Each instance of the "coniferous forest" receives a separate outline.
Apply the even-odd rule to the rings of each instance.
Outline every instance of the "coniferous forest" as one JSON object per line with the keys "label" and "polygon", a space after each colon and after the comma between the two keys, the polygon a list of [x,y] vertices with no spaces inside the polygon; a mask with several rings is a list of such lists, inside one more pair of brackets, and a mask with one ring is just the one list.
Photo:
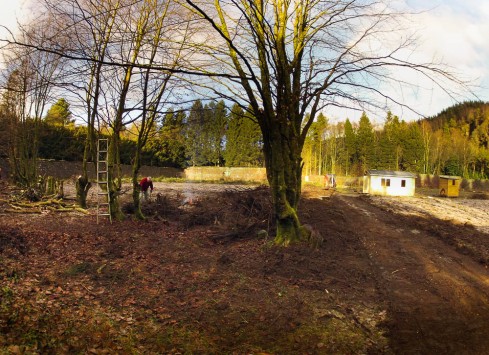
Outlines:
{"label": "coniferous forest", "polygon": [[408,122],[399,119],[395,114],[388,112],[382,125],[377,126],[372,123],[367,114],[363,113],[358,122],[345,121],[332,124],[325,118],[318,119],[311,128],[304,150],[305,172],[311,175],[329,173],[344,175],[362,175],[368,169],[382,169],[408,171],[415,173],[456,175],[468,178],[486,179],[489,175],[489,103],[479,102],[464,102],[446,109],[436,116]]}
{"label": "coniferous forest", "polygon": [[[393,113],[387,111],[384,123],[374,124],[365,112],[357,119],[330,123],[326,115],[320,114],[311,127],[303,149],[304,175],[320,175],[328,173],[350,176],[362,175],[367,169],[382,169],[408,171],[416,173],[458,175],[467,178],[485,179],[489,177],[489,103],[469,101],[449,107],[435,116],[408,122],[401,120]],[[263,167],[262,136],[258,125],[253,117],[236,105],[228,109],[223,101],[205,104],[197,99],[189,109],[173,108],[155,120],[146,145],[143,149],[142,165],[178,167],[204,166]],[[86,127],[75,125],[67,101],[61,98],[49,109],[40,126],[39,158],[75,161],[82,161]],[[134,124],[122,132],[121,162],[129,164],[136,146],[138,127]],[[7,123],[4,119],[1,123],[4,134],[8,134]]]}

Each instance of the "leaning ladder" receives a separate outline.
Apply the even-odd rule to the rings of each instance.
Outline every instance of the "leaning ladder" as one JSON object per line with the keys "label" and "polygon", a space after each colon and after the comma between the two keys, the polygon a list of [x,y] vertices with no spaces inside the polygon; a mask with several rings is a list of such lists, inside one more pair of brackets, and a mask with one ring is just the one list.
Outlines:
{"label": "leaning ladder", "polygon": [[98,139],[97,150],[97,184],[98,188],[97,195],[97,224],[98,224],[100,216],[108,216],[111,223],[110,198],[108,182],[108,139]]}

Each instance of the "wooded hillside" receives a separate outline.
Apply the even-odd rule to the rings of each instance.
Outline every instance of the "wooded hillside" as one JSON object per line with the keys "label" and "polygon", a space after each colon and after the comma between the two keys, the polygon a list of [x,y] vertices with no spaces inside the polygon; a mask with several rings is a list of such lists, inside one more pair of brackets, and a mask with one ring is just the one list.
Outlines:
{"label": "wooded hillside", "polygon": [[[380,169],[403,170],[417,173],[458,175],[468,178],[489,178],[489,103],[469,101],[449,107],[435,116],[407,123],[388,111],[382,127],[374,127],[366,113],[362,114],[358,123],[347,120],[334,124],[330,123],[325,115],[321,114],[313,124],[307,137],[303,153],[305,165],[303,173],[307,175],[319,175],[330,173],[345,175],[362,175],[367,169]],[[189,166],[263,166],[262,138],[255,121],[237,106],[228,109],[223,102],[204,106],[198,99],[187,114],[181,107],[176,107],[155,122],[147,146],[143,149],[142,164],[150,166],[165,166],[181,168]],[[68,124],[52,123],[46,118],[40,127],[39,157],[47,159],[81,161],[83,157],[83,139],[87,128]],[[123,131],[120,156],[123,163],[129,164],[136,145],[137,125]]]}
{"label": "wooded hillside", "polygon": [[489,177],[489,103],[470,101],[453,106],[444,110],[436,116],[409,122],[401,120],[391,112],[387,113],[385,121],[380,128],[374,128],[367,114],[363,113],[358,123],[353,123],[348,120],[334,124],[328,123],[327,119],[318,119],[311,128],[304,150],[305,171],[308,175],[331,173],[346,175],[361,175],[368,169],[384,169],[410,171],[415,173],[460,175],[466,178],[478,178],[483,179]]}
{"label": "wooded hillside", "polygon": [[463,129],[468,128],[468,132],[470,135],[481,132],[485,128],[487,136],[487,123],[489,119],[489,102],[471,101],[467,101],[462,103],[452,106],[444,110],[435,116],[426,119],[435,130],[444,128],[445,126],[462,128]]}

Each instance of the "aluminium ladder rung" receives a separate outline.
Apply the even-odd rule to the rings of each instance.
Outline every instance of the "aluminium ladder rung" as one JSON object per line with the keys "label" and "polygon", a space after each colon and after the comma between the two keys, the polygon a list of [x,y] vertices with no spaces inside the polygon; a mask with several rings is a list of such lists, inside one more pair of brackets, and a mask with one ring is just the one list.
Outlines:
{"label": "aluminium ladder rung", "polygon": [[[108,189],[108,163],[107,159],[108,151],[108,139],[99,139],[97,147],[97,182],[99,190],[97,194],[97,224],[99,216],[108,216],[111,223],[112,222],[111,218],[110,203],[110,195]],[[107,202],[101,202],[101,196],[107,197],[103,199]]]}

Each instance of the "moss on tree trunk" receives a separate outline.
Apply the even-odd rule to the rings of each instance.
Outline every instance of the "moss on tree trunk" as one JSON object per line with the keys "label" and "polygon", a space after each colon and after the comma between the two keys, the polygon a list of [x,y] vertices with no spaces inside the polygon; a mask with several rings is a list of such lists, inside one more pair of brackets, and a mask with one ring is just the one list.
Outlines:
{"label": "moss on tree trunk", "polygon": [[77,201],[80,207],[87,210],[87,199],[88,193],[92,185],[88,177],[88,162],[90,155],[94,156],[93,153],[94,146],[93,139],[94,136],[93,129],[94,128],[88,127],[88,131],[87,136],[85,140],[84,152],[83,156],[82,169],[82,174],[77,179],[75,183]]}
{"label": "moss on tree trunk", "polygon": [[302,239],[302,230],[298,215],[298,207],[301,191],[302,161],[298,141],[288,132],[284,132],[291,128],[275,125],[269,131],[268,142],[264,146],[265,159],[267,167],[267,175],[271,190],[273,204],[276,222],[276,232],[275,243],[281,245],[288,245]]}
{"label": "moss on tree trunk", "polygon": [[80,207],[84,209],[88,208],[87,207],[87,197],[90,187],[91,189],[91,184],[89,181],[87,176],[82,175],[77,178],[75,183],[76,189],[76,193],[77,201]]}
{"label": "moss on tree trunk", "polygon": [[139,183],[138,176],[140,168],[140,150],[138,146],[134,159],[132,170],[133,197],[134,211],[135,218],[141,220],[146,219],[141,210],[141,206],[140,193],[141,189]]}
{"label": "moss on tree trunk", "polygon": [[119,197],[122,185],[120,162],[119,151],[119,130],[114,129],[114,131],[109,141],[108,154],[107,158],[108,174],[108,185],[110,200],[110,208],[111,216],[113,220],[124,220],[124,215],[121,210],[119,201]]}

